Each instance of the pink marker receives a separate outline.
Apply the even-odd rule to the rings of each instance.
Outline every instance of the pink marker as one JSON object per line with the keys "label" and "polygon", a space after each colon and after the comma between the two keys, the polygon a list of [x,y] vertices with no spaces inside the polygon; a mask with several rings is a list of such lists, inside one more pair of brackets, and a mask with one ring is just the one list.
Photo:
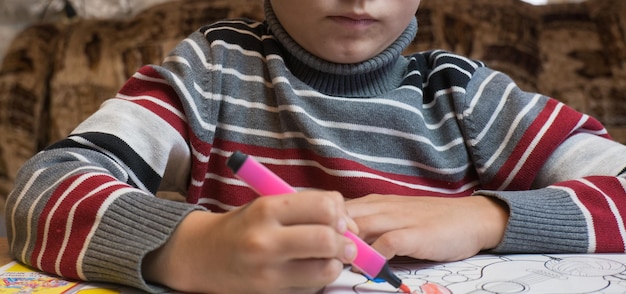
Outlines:
{"label": "pink marker", "polygon": [[[268,196],[295,193],[296,190],[262,164],[255,160],[251,157],[239,151],[235,151],[227,160],[226,165],[232,170],[236,177],[248,184],[255,192],[262,196]],[[405,293],[411,293],[410,289],[390,270],[386,258],[376,251],[352,232],[346,231],[344,235],[353,241],[357,248],[357,253],[352,265],[365,274],[371,279],[383,279],[396,288],[398,288]]]}

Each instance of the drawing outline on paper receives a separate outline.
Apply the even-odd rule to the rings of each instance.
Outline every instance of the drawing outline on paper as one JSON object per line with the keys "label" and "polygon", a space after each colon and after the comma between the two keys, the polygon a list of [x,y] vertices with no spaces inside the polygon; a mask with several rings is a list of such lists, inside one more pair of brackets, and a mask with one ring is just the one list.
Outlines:
{"label": "drawing outline on paper", "polygon": [[[622,254],[539,255],[520,254],[518,255],[480,255],[461,261],[447,263],[419,262],[392,264],[392,270],[416,293],[426,294],[467,293],[485,294],[492,293],[553,293],[572,294],[595,293],[626,293],[626,255]],[[339,279],[324,290],[324,294],[347,293],[353,294],[376,293],[396,293],[389,285],[375,283],[357,274],[345,271]]]}

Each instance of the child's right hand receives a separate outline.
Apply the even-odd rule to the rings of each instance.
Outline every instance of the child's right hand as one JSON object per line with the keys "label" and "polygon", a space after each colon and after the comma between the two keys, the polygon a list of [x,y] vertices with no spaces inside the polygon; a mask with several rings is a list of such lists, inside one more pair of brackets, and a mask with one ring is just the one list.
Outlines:
{"label": "child's right hand", "polygon": [[335,280],[343,269],[343,264],[351,262],[357,252],[354,244],[342,234],[350,226],[351,231],[356,229],[347,215],[342,196],[337,192],[317,191],[306,191],[288,195],[262,197],[239,209],[223,214],[197,211],[191,213],[184,219],[166,244],[144,258],[144,277],[148,280],[165,285],[175,290],[189,292],[236,293],[313,293]]}

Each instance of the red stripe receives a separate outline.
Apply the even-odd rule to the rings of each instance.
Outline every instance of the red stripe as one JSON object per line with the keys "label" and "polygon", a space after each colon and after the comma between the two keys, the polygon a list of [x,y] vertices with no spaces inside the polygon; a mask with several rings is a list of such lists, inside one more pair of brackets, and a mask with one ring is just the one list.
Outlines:
{"label": "red stripe", "polygon": [[[30,264],[37,265],[37,260],[42,250],[44,244],[42,243],[44,239],[45,227],[46,220],[48,217],[55,203],[57,203],[62,195],[69,187],[79,175],[76,175],[62,182],[50,196],[48,200],[46,201],[46,205],[43,210],[39,216],[37,224],[37,240],[33,249],[33,253],[31,256]],[[53,267],[54,261],[51,268],[45,266],[49,265],[46,263],[42,263],[43,270],[51,272],[55,272]],[[46,259],[47,255],[42,258]],[[50,254],[49,251],[45,254]]]}
{"label": "red stripe", "polygon": [[154,68],[154,67],[147,65],[140,67],[138,71],[138,72],[149,77],[157,79],[162,79],[162,77]]}
{"label": "red stripe", "polygon": [[[193,181],[204,183],[209,162],[200,162],[196,154],[192,154],[191,159],[192,159],[190,176]],[[189,139],[194,153],[198,153],[205,157],[209,157],[212,144],[205,142],[196,136],[196,133],[192,132]],[[217,194],[216,192],[212,192],[208,195],[204,195],[203,187],[200,187],[190,184],[187,195],[187,201],[190,203],[197,203],[199,198]],[[222,170],[227,169],[223,165]]]}
{"label": "red stripe", "polygon": [[[355,177],[346,177],[330,175],[318,166],[288,166],[268,164],[265,165],[293,186],[340,191],[346,198],[355,198],[374,193],[419,196],[427,195],[431,196],[454,197],[468,196],[477,188],[476,174],[470,174],[459,181],[444,181],[415,176],[387,173],[375,170],[358,163],[344,159],[324,158],[307,149],[286,149],[282,150],[264,147],[244,145],[236,143],[217,140],[213,143],[215,148],[223,150],[239,150],[252,156],[273,158],[281,160],[288,160],[292,159],[313,161],[318,163],[324,168],[341,171],[357,171],[380,176],[384,179],[378,179]],[[218,154],[211,154],[211,160],[206,163],[201,163],[194,157],[192,172],[195,181],[202,182],[202,186],[191,186],[188,192],[188,201],[196,203],[202,197],[213,198],[227,205],[240,206],[249,202],[259,196],[247,187],[233,186],[213,179],[205,179],[207,173],[214,174],[226,178],[234,178],[232,172],[225,167],[227,158]],[[423,189],[407,187],[399,184],[392,183],[385,179],[389,179],[403,183],[441,189],[450,192],[434,192]],[[469,185],[463,191],[451,192],[475,181],[476,185]],[[208,205],[209,209],[216,209],[216,207]]]}
{"label": "red stripe", "polygon": [[[524,162],[520,170],[504,190],[525,190],[530,188],[532,183],[536,177],[538,172],[550,155],[572,132],[581,119],[582,115],[568,107],[564,106],[560,110],[553,124],[549,126],[544,136],[542,136],[530,155],[532,159]],[[520,140],[510,144],[516,144],[514,149],[493,179],[491,183],[484,184],[486,189],[498,189],[504,183],[520,161],[527,150],[531,148],[531,144],[539,134],[550,118],[556,109],[561,103],[555,100],[549,100],[544,108],[524,133]]]}
{"label": "red stripe", "polygon": [[155,114],[165,121],[181,135],[186,140],[188,136],[188,126],[187,122],[171,111],[151,101],[147,100],[134,100],[130,101],[147,109]]}
{"label": "red stripe", "polygon": [[[129,186],[122,183],[118,183],[99,192],[80,203],[76,210],[72,224],[72,229],[67,246],[63,254],[60,265],[61,275],[78,279],[78,273],[75,267],[81,250],[92,227],[84,224],[94,224],[97,216],[94,212],[98,210],[109,196],[116,191],[123,188],[127,188]],[[114,180],[110,178],[104,178],[99,181],[101,185]]]}
{"label": "red stripe", "polygon": [[151,78],[162,80],[162,82],[158,82],[143,80],[132,76],[121,88],[119,92],[124,95],[133,96],[147,95],[158,98],[182,111],[182,102],[177,98],[178,96],[176,92],[171,86],[167,84],[163,77],[150,66],[144,66],[138,70],[138,73],[142,74]]}
{"label": "red stripe", "polygon": [[[609,195],[610,199],[614,202],[622,222],[626,221],[626,191],[624,186],[620,179],[614,177],[594,176],[586,178],[607,195]],[[603,231],[602,236],[604,236],[608,239],[602,239],[598,238],[597,243],[597,252],[624,252],[624,241],[616,231],[609,231],[606,227],[602,227],[599,229]],[[609,221],[616,216],[611,214],[606,216],[607,221]],[[592,216],[599,213],[595,211],[592,211]],[[615,247],[610,246],[619,241],[619,244],[614,245]],[[616,223],[619,220],[615,219]]]}
{"label": "red stripe", "polygon": [[[52,207],[61,201],[54,214],[49,225],[48,236],[48,241],[45,245],[46,249],[42,258],[42,269],[51,272],[56,272],[54,267],[58,255],[62,253],[61,275],[72,278],[78,278],[76,266],[76,261],[89,232],[94,224],[97,211],[110,193],[126,185],[122,183],[105,189],[83,201],[75,211],[66,251],[60,252],[66,230],[66,225],[72,206],[96,188],[108,182],[117,181],[113,178],[105,175],[95,175],[84,180],[61,200],[60,196],[82,175],[76,175],[63,182],[54,192],[39,220],[38,240],[43,240],[46,219],[50,215]],[[32,257],[34,262],[42,249],[42,244],[38,242]]]}
{"label": "red stripe", "polygon": [[[127,81],[125,85],[120,89],[119,93],[131,97],[148,96],[162,101],[166,104],[170,105],[182,114],[184,114],[182,103],[174,89],[169,85],[162,83],[143,80],[133,77]],[[179,132],[183,138],[187,138],[188,126],[184,119],[181,118],[170,110],[149,100],[142,99],[140,100],[128,100],[141,106],[149,110],[159,116]],[[163,79],[151,66],[144,66],[138,71],[147,76],[154,78]]]}
{"label": "red stripe", "polygon": [[581,127],[580,130],[577,130],[576,133],[588,131],[586,132],[592,132],[599,135],[600,136],[608,139],[612,139],[610,135],[600,121],[593,117],[588,117],[587,119]]}
{"label": "red stripe", "polygon": [[[585,178],[602,191],[600,191],[581,181],[570,181],[561,183],[554,186],[561,186],[570,188],[574,190],[583,206],[590,212],[596,237],[596,252],[624,252],[624,241],[620,236],[619,231],[618,220],[611,210],[605,194],[611,196],[617,207],[626,207],[626,194],[623,187],[617,179],[613,177],[604,177],[597,176]],[[623,210],[619,212],[622,220],[626,219],[626,215]]]}
{"label": "red stripe", "polygon": [[[432,192],[392,185],[386,182],[376,180],[346,179],[335,178],[333,182],[328,184],[328,186],[314,186],[314,188],[341,192],[345,198],[356,198],[375,193],[382,194],[416,196],[425,196],[423,195],[446,197],[460,197],[470,195],[475,189],[475,187],[455,194],[445,194]],[[257,198],[259,196],[248,187],[229,185],[219,181],[208,179],[204,182],[203,187],[198,188],[199,198],[204,197],[212,198],[226,205],[233,206],[242,206]],[[209,207],[214,211],[222,211],[222,209],[214,206]],[[290,184],[289,179],[284,179]],[[316,178],[313,174],[310,178]],[[365,186],[364,183],[370,183]]]}
{"label": "red stripe", "polygon": [[[215,148],[226,150],[239,150],[252,156],[265,157],[281,160],[290,160],[292,159],[316,162],[323,168],[331,170],[350,172],[360,172],[412,185],[418,185],[438,187],[444,187],[449,190],[456,190],[476,179],[476,175],[472,174],[457,182],[439,180],[416,176],[385,172],[373,169],[357,162],[341,158],[335,158],[323,157],[308,149],[279,149],[256,146],[245,145],[231,142],[226,142],[219,140],[215,140],[214,144]],[[336,185],[327,182],[339,178],[339,182],[350,178],[329,175],[319,167],[315,166],[294,166],[274,165],[268,164],[273,171],[295,186],[312,186],[311,183],[315,183],[314,187],[329,188],[343,186],[342,184]],[[367,181],[377,181],[376,179],[368,178],[359,178],[358,182]],[[383,181],[386,185],[390,185],[387,181]]]}

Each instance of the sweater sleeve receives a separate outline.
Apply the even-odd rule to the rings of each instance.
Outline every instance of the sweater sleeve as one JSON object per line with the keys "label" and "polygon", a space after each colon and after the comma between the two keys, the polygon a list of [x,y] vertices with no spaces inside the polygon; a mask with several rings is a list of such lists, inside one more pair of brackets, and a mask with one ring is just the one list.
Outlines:
{"label": "sweater sleeve", "polygon": [[462,112],[460,116],[468,147],[480,178],[482,189],[474,194],[495,197],[505,202],[510,209],[510,217],[503,241],[493,251],[504,253],[554,253],[571,252],[582,253],[625,252],[626,232],[624,221],[626,214],[626,146],[612,141],[604,128],[597,120],[576,111],[554,99],[520,90],[506,75],[486,69],[479,69],[469,84],[466,99],[459,108]]}
{"label": "sweater sleeve", "polygon": [[73,279],[109,282],[126,285],[153,292],[161,289],[144,281],[141,271],[141,262],[145,255],[164,244],[180,221],[191,211],[202,208],[195,205],[161,199],[154,196],[158,189],[166,186],[182,192],[188,182],[190,155],[186,123],[177,95],[152,67],[143,67],[131,78],[115,97],[104,103],[100,109],[75,129],[67,138],[52,145],[34,156],[20,170],[14,191],[9,195],[6,206],[8,237],[12,254],[19,261],[47,272]]}

